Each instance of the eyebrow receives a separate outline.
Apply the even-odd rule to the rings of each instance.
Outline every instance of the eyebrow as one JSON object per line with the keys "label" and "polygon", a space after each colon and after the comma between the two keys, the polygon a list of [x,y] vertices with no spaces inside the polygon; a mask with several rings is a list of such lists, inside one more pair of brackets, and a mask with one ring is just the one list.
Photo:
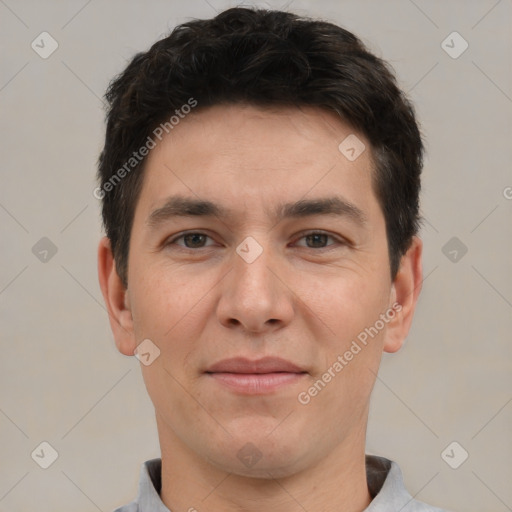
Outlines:
{"label": "eyebrow", "polygon": [[[302,199],[295,202],[278,205],[272,215],[277,222],[289,218],[300,218],[317,215],[332,215],[349,218],[361,227],[368,223],[368,218],[362,210],[352,203],[338,196],[313,199]],[[234,211],[226,207],[216,204],[212,201],[181,196],[170,196],[162,206],[152,211],[146,219],[146,224],[151,228],[155,228],[175,217],[205,217],[234,218],[236,215]]]}

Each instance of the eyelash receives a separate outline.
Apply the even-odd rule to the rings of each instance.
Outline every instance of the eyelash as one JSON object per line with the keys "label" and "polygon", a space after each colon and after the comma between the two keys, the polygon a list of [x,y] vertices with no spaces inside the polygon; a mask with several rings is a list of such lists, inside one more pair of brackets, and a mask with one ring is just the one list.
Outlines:
{"label": "eyelash", "polygon": [[[313,230],[300,233],[300,237],[296,240],[300,240],[309,236],[314,235],[324,235],[334,240],[339,245],[349,245],[346,241],[335,236],[329,233],[322,231],[318,231]],[[182,233],[164,242],[164,246],[175,245],[176,241],[182,239],[186,236],[193,235],[201,235],[211,239],[211,237],[205,233],[197,231],[192,231],[188,232]],[[198,248],[191,248],[183,246],[178,245],[180,250],[196,252],[202,249],[206,249],[211,246],[200,247]],[[335,244],[331,244],[324,247],[302,247],[309,249],[320,251],[324,250],[324,251],[332,249],[331,245],[337,245]]]}

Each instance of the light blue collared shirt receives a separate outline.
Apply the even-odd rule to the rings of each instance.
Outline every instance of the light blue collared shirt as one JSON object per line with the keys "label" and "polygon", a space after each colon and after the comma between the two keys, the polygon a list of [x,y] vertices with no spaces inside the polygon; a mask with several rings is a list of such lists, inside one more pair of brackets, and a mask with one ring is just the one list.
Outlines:
{"label": "light blue collared shirt", "polygon": [[[373,501],[363,512],[448,512],[416,500],[409,494],[405,488],[401,471],[397,463],[385,458],[366,454],[366,468],[368,488]],[[136,500],[127,505],[118,508],[113,512],[170,512],[161,500],[159,495],[161,487],[161,458],[145,461],[141,468],[138,495]]]}

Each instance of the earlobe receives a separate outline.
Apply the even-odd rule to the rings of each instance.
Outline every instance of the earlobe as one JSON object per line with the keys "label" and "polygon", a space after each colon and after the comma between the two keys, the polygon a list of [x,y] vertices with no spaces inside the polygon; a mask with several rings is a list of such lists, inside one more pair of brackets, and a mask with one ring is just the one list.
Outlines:
{"label": "earlobe", "polygon": [[107,310],[111,327],[117,348],[123,355],[133,356],[136,346],[136,342],[133,330],[133,321],[127,289],[124,286],[117,272],[115,261],[113,257],[109,238],[105,236],[100,241],[98,249],[98,274],[100,286]]}
{"label": "earlobe", "polygon": [[[398,351],[402,346],[409,332],[418,298],[422,285],[422,249],[423,245],[422,240],[418,237],[414,235],[411,245],[406,253],[402,258],[399,270],[392,284],[392,289],[390,297],[390,305],[395,311],[395,316],[389,323],[386,332],[383,350],[390,353]],[[396,304],[395,308],[392,304]]]}

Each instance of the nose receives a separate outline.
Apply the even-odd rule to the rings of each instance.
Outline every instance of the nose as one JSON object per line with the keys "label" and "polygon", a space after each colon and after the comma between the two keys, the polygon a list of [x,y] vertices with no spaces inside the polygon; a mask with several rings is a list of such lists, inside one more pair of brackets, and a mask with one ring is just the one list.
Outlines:
{"label": "nose", "polygon": [[272,253],[271,249],[262,247],[262,253],[253,261],[236,253],[233,256],[233,265],[232,269],[221,282],[221,294],[217,309],[217,316],[222,325],[230,329],[237,328],[249,333],[263,333],[278,329],[289,324],[293,317],[294,312],[293,301],[293,292],[286,283],[283,265]]}

